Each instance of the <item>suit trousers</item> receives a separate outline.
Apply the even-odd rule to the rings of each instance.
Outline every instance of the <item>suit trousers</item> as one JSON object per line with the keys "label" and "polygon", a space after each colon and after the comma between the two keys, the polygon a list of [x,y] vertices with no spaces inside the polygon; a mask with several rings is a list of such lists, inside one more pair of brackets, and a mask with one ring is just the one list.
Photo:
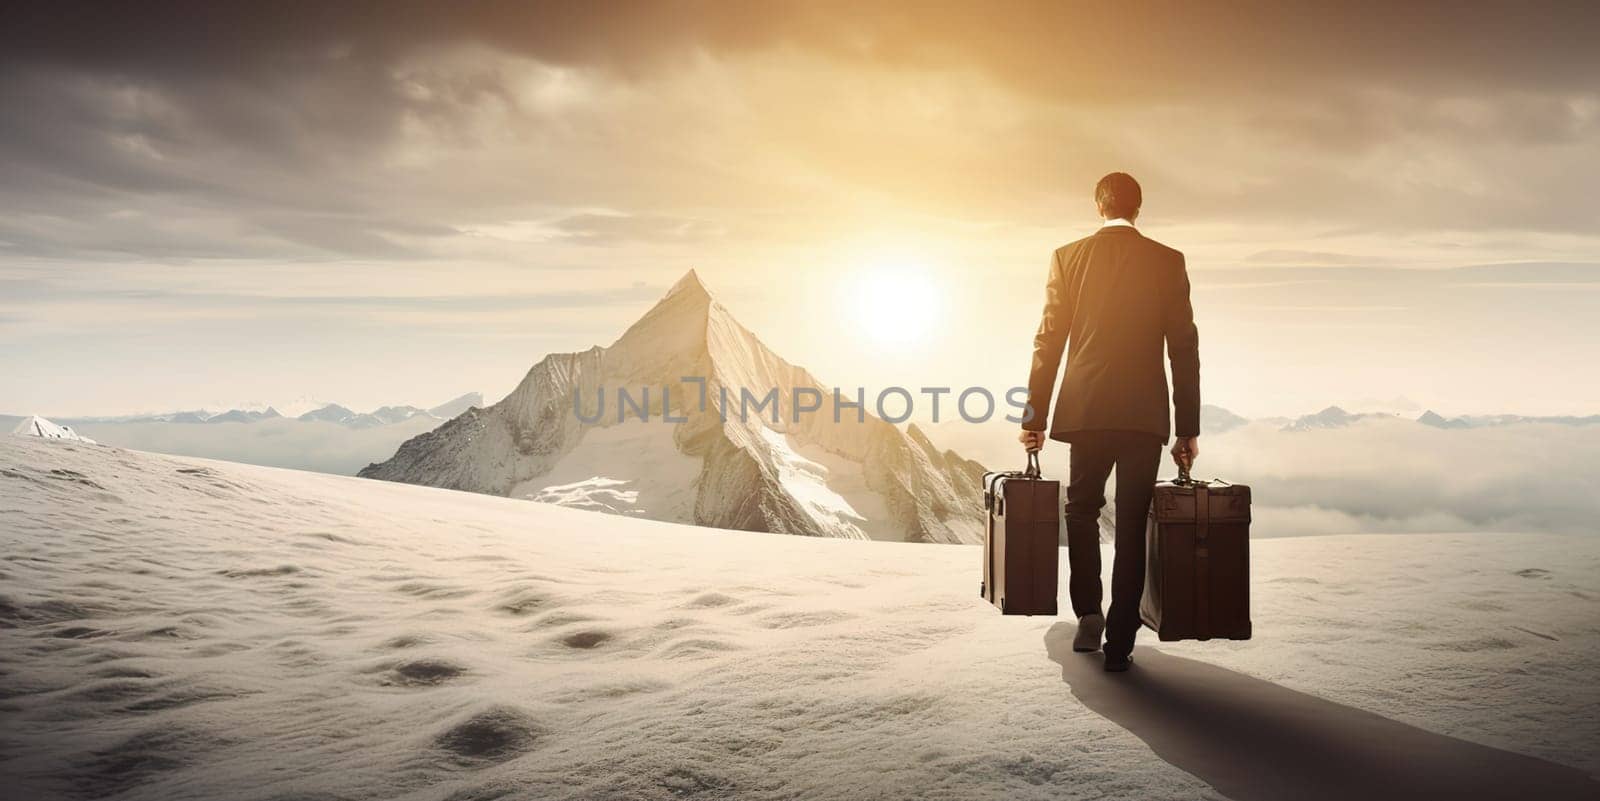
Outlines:
{"label": "suit trousers", "polygon": [[1099,545],[1099,516],[1106,502],[1105,487],[1112,470],[1116,469],[1114,555],[1110,612],[1107,617],[1105,651],[1110,658],[1130,654],[1140,624],[1139,607],[1146,577],[1146,522],[1164,445],[1153,433],[1123,431],[1084,431],[1071,434],[1069,481],[1067,490],[1066,513],[1070,574],[1069,591],[1073,612],[1079,617],[1102,612],[1101,552]]}

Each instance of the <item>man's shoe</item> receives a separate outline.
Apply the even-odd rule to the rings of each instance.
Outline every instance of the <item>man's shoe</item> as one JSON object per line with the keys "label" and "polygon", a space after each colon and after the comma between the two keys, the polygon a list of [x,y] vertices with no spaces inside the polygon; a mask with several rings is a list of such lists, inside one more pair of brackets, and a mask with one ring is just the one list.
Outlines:
{"label": "man's shoe", "polygon": [[1105,672],[1126,672],[1131,666],[1133,659],[1131,655],[1118,657],[1107,655],[1104,665]]}
{"label": "man's shoe", "polygon": [[1077,632],[1074,639],[1073,648],[1075,652],[1086,653],[1097,651],[1101,649],[1101,640],[1105,625],[1105,617],[1100,614],[1092,614],[1079,618]]}

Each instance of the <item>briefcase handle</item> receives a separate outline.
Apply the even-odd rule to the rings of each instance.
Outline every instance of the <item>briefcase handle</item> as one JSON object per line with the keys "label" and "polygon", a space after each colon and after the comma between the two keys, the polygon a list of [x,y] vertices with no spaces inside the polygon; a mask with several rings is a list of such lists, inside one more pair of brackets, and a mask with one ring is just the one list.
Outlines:
{"label": "briefcase handle", "polygon": [[1039,449],[1029,449],[1027,452],[1027,463],[1023,474],[1030,478],[1039,478],[1041,475],[1041,469],[1039,459]]}
{"label": "briefcase handle", "polygon": [[1196,480],[1192,478],[1189,470],[1181,465],[1178,466],[1179,476],[1172,482],[1176,486],[1199,485],[1214,485],[1233,486],[1230,482],[1218,478],[1214,478],[1208,481],[1200,480]]}

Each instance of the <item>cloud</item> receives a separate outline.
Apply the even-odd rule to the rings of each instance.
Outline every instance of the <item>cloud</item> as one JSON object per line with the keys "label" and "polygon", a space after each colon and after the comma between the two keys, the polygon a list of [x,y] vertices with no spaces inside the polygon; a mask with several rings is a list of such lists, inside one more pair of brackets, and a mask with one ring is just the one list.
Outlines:
{"label": "cloud", "polygon": [[[1593,492],[1590,463],[1600,443],[1600,426],[1522,424],[1492,428],[1441,430],[1403,419],[1374,419],[1337,429],[1286,432],[1277,423],[1262,421],[1223,433],[1204,435],[1197,477],[1216,477],[1251,486],[1254,510],[1253,537],[1268,537],[1328,534],[1496,531],[1594,535],[1600,515],[1600,497]],[[1013,426],[978,426],[955,423],[934,428],[933,441],[1000,469],[1021,468]],[[1054,443],[1045,450],[1046,474],[1065,476],[1070,448]],[[1172,475],[1170,462],[1163,462],[1163,475]]]}
{"label": "cloud", "polygon": [[1499,283],[1529,285],[1550,284],[1559,286],[1600,283],[1600,263],[1550,263],[1524,262],[1519,263],[1473,265],[1451,271],[1447,274],[1458,283],[1469,285],[1477,285],[1485,283]]}
{"label": "cloud", "polygon": [[586,244],[609,245],[642,241],[701,241],[718,236],[721,232],[718,226],[705,221],[661,215],[643,215],[583,213],[559,219],[551,226],[563,237]]}
{"label": "cloud", "polygon": [[1463,530],[1528,531],[1593,534],[1600,504],[1587,473],[1593,450],[1600,445],[1600,428],[1536,424],[1455,431],[1436,430],[1407,420],[1372,419],[1343,429],[1283,433],[1270,424],[1257,424],[1213,438],[1203,471],[1251,484],[1257,506],[1272,510],[1257,529],[1262,536],[1316,533],[1315,520],[1339,529],[1377,532]]}
{"label": "cloud", "polygon": [[554,315],[577,316],[602,310],[646,308],[666,290],[662,285],[637,282],[623,286],[528,291],[509,289],[489,293],[465,291],[452,294],[408,294],[377,286],[365,294],[301,291],[266,280],[248,291],[225,291],[177,286],[159,286],[150,281],[119,282],[109,277],[77,282],[43,278],[0,278],[0,328],[15,336],[45,337],[72,336],[127,336],[133,330],[146,337],[155,331],[205,323],[228,324],[236,331],[271,336],[273,331],[337,325],[350,333],[366,327],[387,331],[404,324],[412,336],[470,331],[479,336],[527,330],[532,314],[549,321]]}
{"label": "cloud", "polygon": [[286,70],[325,69],[332,63],[388,60],[435,45],[474,42],[551,63],[601,68],[627,78],[645,76],[701,54],[734,54],[788,48],[819,52],[841,60],[914,68],[960,64],[1039,95],[1076,99],[1159,98],[1247,93],[1297,94],[1310,88],[1339,86],[1354,76],[1372,84],[1428,88],[1445,95],[1451,88],[1584,87],[1600,62],[1588,36],[1600,14],[1583,3],[1543,9],[1537,14],[1498,2],[1456,3],[1447,9],[1372,3],[1313,8],[1236,5],[1085,8],[1045,2],[919,6],[914,14],[899,6],[832,2],[720,3],[680,0],[610,6],[560,2],[354,2],[277,7],[173,1],[135,9],[65,1],[24,7],[10,14],[6,50],[15,61],[84,64],[174,77],[202,66],[259,77]]}
{"label": "cloud", "polygon": [[1245,258],[1247,263],[1278,265],[1309,265],[1344,266],[1362,264],[1367,260],[1348,254],[1286,249],[1262,250]]}
{"label": "cloud", "polygon": [[[1593,232],[1598,216],[1588,188],[1600,182],[1600,101],[1586,75],[1600,71],[1600,56],[1585,37],[1600,13],[1586,6],[1510,15],[1496,5],[1435,12],[1412,7],[1095,9],[1044,3],[902,9],[861,4],[660,2],[607,6],[566,3],[329,3],[276,7],[179,1],[138,8],[61,1],[13,9],[0,35],[0,103],[30,111],[0,121],[0,236],[15,254],[60,258],[406,259],[446,253],[471,227],[531,218],[562,219],[571,243],[687,244],[730,230],[803,239],[790,220],[881,219],[885,207],[940,217],[1044,225],[1060,218],[1065,187],[1086,187],[1111,165],[1131,166],[1148,184],[1152,218],[1351,226],[1366,230],[1520,228]],[[583,212],[600,206],[620,212],[614,219]]]}

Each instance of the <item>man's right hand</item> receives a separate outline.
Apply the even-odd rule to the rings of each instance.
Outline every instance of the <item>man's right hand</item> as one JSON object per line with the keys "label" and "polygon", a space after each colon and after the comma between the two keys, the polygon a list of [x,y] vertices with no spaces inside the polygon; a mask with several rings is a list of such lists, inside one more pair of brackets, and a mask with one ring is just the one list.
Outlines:
{"label": "man's right hand", "polygon": [[1176,464],[1185,471],[1192,470],[1194,462],[1199,452],[1197,435],[1192,437],[1177,437],[1170,451]]}

